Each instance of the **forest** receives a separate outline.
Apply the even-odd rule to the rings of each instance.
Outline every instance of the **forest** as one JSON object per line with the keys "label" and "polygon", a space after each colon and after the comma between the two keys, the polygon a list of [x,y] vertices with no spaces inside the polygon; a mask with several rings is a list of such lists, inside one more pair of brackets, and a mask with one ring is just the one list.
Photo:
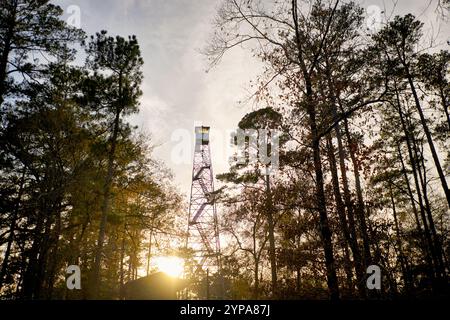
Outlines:
{"label": "forest", "polygon": [[[450,51],[428,39],[423,22],[412,14],[399,15],[394,11],[377,30],[367,30],[364,9],[358,2],[333,0],[221,0],[210,27],[211,34],[200,53],[208,62],[206,67],[213,71],[232,50],[244,47],[263,67],[250,85],[254,93],[242,119],[234,125],[236,130],[265,130],[271,135],[279,134],[278,149],[268,143],[268,153],[277,151],[278,169],[269,173],[268,164],[262,161],[231,162],[226,172],[216,172],[215,198],[221,239],[220,272],[201,271],[180,276],[190,283],[190,294],[180,294],[179,298],[262,299],[418,299],[450,296],[450,138]],[[144,75],[142,49],[135,35],[114,35],[102,29],[92,36],[62,19],[63,9],[49,0],[0,0],[0,300],[40,300],[121,299],[123,285],[159,270],[152,262],[159,257],[176,257],[186,265],[197,263],[186,243],[188,215],[187,195],[178,190],[170,164],[155,157],[152,137],[129,119],[140,112]],[[72,264],[81,267],[81,290],[70,290],[66,285],[66,268]],[[382,287],[374,290],[367,287],[369,266],[380,267]],[[433,2],[440,19],[449,19],[449,0]]]}

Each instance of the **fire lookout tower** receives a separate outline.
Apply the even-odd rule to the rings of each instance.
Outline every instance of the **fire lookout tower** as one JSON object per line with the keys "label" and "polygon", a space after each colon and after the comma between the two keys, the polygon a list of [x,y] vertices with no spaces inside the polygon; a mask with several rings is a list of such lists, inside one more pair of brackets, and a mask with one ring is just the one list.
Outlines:
{"label": "fire lookout tower", "polygon": [[[196,269],[191,271],[198,275],[201,271],[206,272],[206,297],[210,298],[209,289],[209,275],[214,274],[217,281],[217,287],[221,287],[221,270],[221,257],[218,222],[215,201],[213,169],[211,160],[210,141],[209,137],[210,133],[210,127],[200,126],[202,127],[195,127],[195,148],[194,152],[191,191],[189,210],[187,248],[193,250]],[[223,287],[217,291],[217,298],[221,298]]]}

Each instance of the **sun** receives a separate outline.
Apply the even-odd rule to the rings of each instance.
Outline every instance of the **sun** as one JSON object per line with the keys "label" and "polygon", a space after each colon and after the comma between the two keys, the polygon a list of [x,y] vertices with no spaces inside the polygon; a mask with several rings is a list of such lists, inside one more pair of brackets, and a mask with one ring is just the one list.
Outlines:
{"label": "sun", "polygon": [[164,257],[159,257],[155,258],[154,263],[156,267],[159,271],[163,272],[172,277],[182,277],[184,270],[184,262],[181,258],[173,256],[162,256]]}

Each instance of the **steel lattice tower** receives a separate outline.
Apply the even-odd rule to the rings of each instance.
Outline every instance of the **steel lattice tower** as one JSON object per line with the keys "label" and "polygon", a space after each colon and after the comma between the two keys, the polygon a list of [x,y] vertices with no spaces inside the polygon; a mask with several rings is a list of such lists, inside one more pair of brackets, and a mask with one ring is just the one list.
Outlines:
{"label": "steel lattice tower", "polygon": [[187,247],[193,250],[195,263],[197,264],[195,273],[201,270],[214,273],[221,274],[221,258],[218,222],[214,196],[214,182],[209,139],[210,127],[195,127],[195,148],[193,162],[192,180],[189,211],[188,230]]}

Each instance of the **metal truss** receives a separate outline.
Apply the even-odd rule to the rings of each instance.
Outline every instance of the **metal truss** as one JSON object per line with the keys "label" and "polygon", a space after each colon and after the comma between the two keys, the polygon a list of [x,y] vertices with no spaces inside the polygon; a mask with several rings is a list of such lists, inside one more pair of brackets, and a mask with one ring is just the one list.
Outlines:
{"label": "metal truss", "polygon": [[194,251],[194,258],[197,264],[195,274],[201,270],[221,274],[221,259],[219,231],[214,192],[214,181],[209,140],[209,127],[195,127],[195,133],[196,139],[193,163],[192,180],[189,210],[188,230],[187,247]]}

